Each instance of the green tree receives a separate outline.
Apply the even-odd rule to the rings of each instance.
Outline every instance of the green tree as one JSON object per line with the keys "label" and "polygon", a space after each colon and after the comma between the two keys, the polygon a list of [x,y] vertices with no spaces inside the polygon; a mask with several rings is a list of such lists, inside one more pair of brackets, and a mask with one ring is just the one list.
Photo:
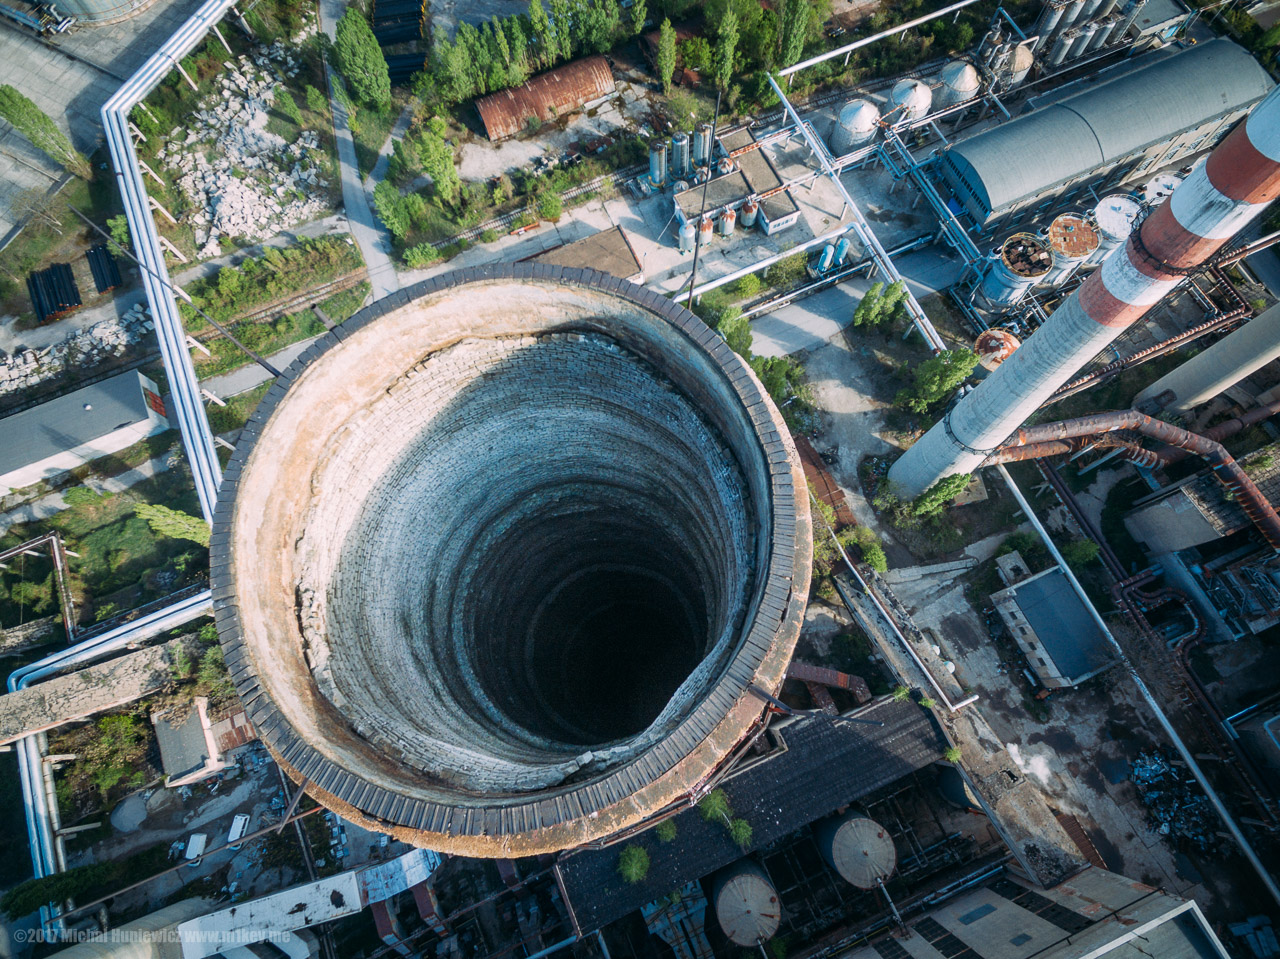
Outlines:
{"label": "green tree", "polygon": [[726,308],[722,313],[717,323],[716,328],[731,349],[749,362],[752,357],[752,348],[753,337],[748,319],[742,315],[742,310],[738,307],[732,306]]}
{"label": "green tree", "polygon": [[1280,45],[1280,22],[1278,22],[1263,33],[1258,42],[1258,49],[1267,50]]}
{"label": "green tree", "polygon": [[714,79],[718,89],[726,90],[732,77],[739,35],[737,14],[731,8],[726,13],[721,23],[714,55]]}
{"label": "green tree", "polygon": [[527,81],[531,71],[529,62],[528,43],[524,30],[519,17],[513,16],[506,19],[505,28],[510,55],[510,65],[509,74],[510,82],[514,85],[520,85]]}
{"label": "green tree", "polygon": [[676,63],[676,32],[669,19],[664,19],[660,29],[658,47],[656,55],[656,66],[664,95],[670,95],[674,71]]}
{"label": "green tree", "polygon": [[10,85],[0,85],[0,117],[7,121],[36,147],[73,174],[87,180],[92,178],[92,171],[87,159],[74,148],[68,138],[46,114],[32,101]]}
{"label": "green tree", "polygon": [[563,204],[559,194],[553,191],[549,191],[542,194],[538,201],[538,214],[543,219],[557,222],[563,213]]}
{"label": "green tree", "polygon": [[913,512],[917,517],[927,518],[938,514],[967,488],[972,478],[972,474],[953,474],[938,481],[931,486],[913,502]]}
{"label": "green tree", "polygon": [[445,202],[452,204],[456,203],[461,189],[461,182],[455,165],[453,147],[445,138],[447,128],[444,119],[433,116],[427,120],[418,133],[416,141],[423,171],[432,178],[435,195]]}
{"label": "green tree", "polygon": [[852,325],[859,327],[865,326],[874,327],[878,323],[880,311],[884,300],[883,294],[884,286],[883,282],[876,281],[869,289],[860,301],[854,313],[851,321]]}
{"label": "green tree", "polygon": [[136,515],[147,522],[150,528],[156,535],[191,541],[208,548],[210,539],[210,525],[201,518],[158,504],[138,504],[135,508]]}
{"label": "green tree", "polygon": [[411,226],[409,215],[398,190],[389,180],[383,180],[375,188],[373,197],[375,210],[387,229],[396,237],[401,239],[407,235]]}
{"label": "green tree", "polygon": [[488,90],[505,89],[509,83],[509,67],[510,53],[505,34],[493,20],[488,20],[484,25],[482,32],[483,40],[490,61],[488,71]]}
{"label": "green tree", "polygon": [[903,309],[903,304],[906,298],[907,292],[904,280],[898,280],[891,284],[885,289],[879,310],[877,321],[878,325],[888,324],[894,321]]}
{"label": "green tree", "polygon": [[629,844],[623,848],[619,856],[617,871],[626,882],[634,884],[643,881],[647,875],[650,864],[649,856],[646,850],[640,846]]}
{"label": "green tree", "polygon": [[295,100],[287,89],[282,86],[276,89],[274,93],[274,105],[282,114],[300,126],[303,124],[301,112]]}
{"label": "green tree", "polygon": [[461,44],[450,43],[444,34],[444,30],[437,28],[433,43],[431,56],[432,62],[432,72],[441,82],[440,91],[446,102],[453,104],[459,103],[473,95],[475,89],[467,52]]}
{"label": "green tree", "polygon": [[356,7],[349,7],[337,25],[334,50],[337,67],[359,101],[379,111],[387,109],[391,102],[390,81],[386,60],[365,16]]}
{"label": "green tree", "polygon": [[673,819],[667,819],[658,824],[655,830],[658,840],[664,843],[668,843],[674,840],[677,834],[677,826]]}
{"label": "green tree", "polygon": [[326,112],[329,106],[327,97],[318,89],[314,86],[308,84],[305,89],[305,98],[308,109],[315,113],[323,116]]}
{"label": "green tree", "polygon": [[792,65],[800,59],[808,36],[812,15],[808,0],[783,0],[779,33],[780,37],[779,64],[784,67]]}
{"label": "green tree", "polygon": [[540,0],[531,0],[528,12],[533,42],[537,50],[536,59],[541,66],[550,66],[556,59],[556,47],[553,30],[550,21]]}
{"label": "green tree", "polygon": [[111,237],[109,245],[112,253],[118,256],[127,254],[132,248],[131,237],[127,217],[123,214],[107,219],[106,225]]}
{"label": "green tree", "polygon": [[721,788],[717,788],[702,798],[697,805],[700,814],[705,821],[729,823],[733,815],[733,811],[725,791]]}
{"label": "green tree", "polygon": [[646,0],[634,0],[630,12],[631,31],[634,35],[638,35],[643,31],[647,18],[647,5]]}
{"label": "green tree", "polygon": [[729,825],[729,832],[732,839],[741,849],[745,851],[750,848],[753,836],[753,828],[747,820],[740,818],[734,818]]}
{"label": "green tree", "polygon": [[589,6],[579,6],[579,14],[582,19],[582,47],[596,53],[603,53],[612,47],[620,26],[620,12],[617,0],[591,0]]}
{"label": "green tree", "polygon": [[555,44],[555,55],[552,62],[572,60],[573,52],[573,13],[569,0],[550,0],[550,19],[553,25]]}
{"label": "green tree", "polygon": [[978,363],[978,356],[970,350],[964,347],[953,350],[947,350],[919,364],[913,372],[914,382],[911,388],[900,391],[896,399],[898,405],[913,412],[923,413],[936,404],[948,398],[970,374]]}
{"label": "green tree", "polygon": [[1079,569],[1096,560],[1100,552],[1099,544],[1091,539],[1074,539],[1061,547],[1060,551],[1067,564],[1074,569]]}
{"label": "green tree", "polygon": [[462,63],[471,80],[470,86],[472,94],[483,94],[489,92],[488,86],[491,57],[488,46],[484,41],[480,31],[471,24],[464,22],[459,25],[455,39],[455,50],[459,49],[463,52]]}

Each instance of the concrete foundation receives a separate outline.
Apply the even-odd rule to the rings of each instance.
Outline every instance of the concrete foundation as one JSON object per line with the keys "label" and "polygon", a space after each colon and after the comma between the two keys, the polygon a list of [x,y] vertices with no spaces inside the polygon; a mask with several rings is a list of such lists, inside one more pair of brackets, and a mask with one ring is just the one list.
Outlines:
{"label": "concrete foundation", "polygon": [[799,630],[809,575],[811,539],[803,474],[783,420],[744,363],[697,319],[661,296],[594,272],[516,265],[446,275],[379,302],[329,334],[294,365],[255,414],[227,472],[214,525],[215,596],[229,663],[253,722],[281,763],[322,802],[344,815],[441,852],[509,857],[549,851],[605,836],[658,810],[702,780],[760,718],[764,703],[745,687],[778,688]]}

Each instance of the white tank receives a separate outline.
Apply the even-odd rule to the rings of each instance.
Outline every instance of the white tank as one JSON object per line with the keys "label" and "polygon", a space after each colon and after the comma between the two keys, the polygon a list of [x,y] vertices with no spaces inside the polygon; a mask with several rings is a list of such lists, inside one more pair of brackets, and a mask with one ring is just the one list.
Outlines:
{"label": "white tank", "polygon": [[932,92],[926,84],[916,79],[904,79],[896,84],[891,91],[890,106],[895,111],[891,120],[895,123],[922,118],[928,114],[932,101]]}
{"label": "white tank", "polygon": [[678,235],[678,246],[680,251],[685,253],[692,252],[695,246],[696,232],[696,227],[691,221],[683,224],[680,228]]}
{"label": "white tank", "polygon": [[873,820],[849,812],[844,815],[826,820],[815,827],[815,837],[820,853],[827,862],[842,878],[861,889],[872,889],[892,875],[896,867],[896,851],[892,837],[885,828]]}
{"label": "white tank", "polygon": [[1097,230],[1081,216],[1074,214],[1061,214],[1052,221],[1046,232],[1052,256],[1052,267],[1039,282],[1042,286],[1055,287],[1065,282],[1097,249],[1099,240]]}
{"label": "white tank", "polygon": [[1182,177],[1172,173],[1161,173],[1149,180],[1143,187],[1143,202],[1151,207],[1159,206],[1167,200],[1182,181]]}
{"label": "white tank", "polygon": [[1030,47],[1026,44],[1017,46],[1001,71],[1002,86],[1004,90],[1011,90],[1017,87],[1024,81],[1030,70],[1034,60],[1034,56]]}
{"label": "white tank", "polygon": [[1053,41],[1047,59],[1048,67],[1057,67],[1066,59],[1068,52],[1075,40],[1077,35],[1074,30],[1066,30],[1059,34]]}
{"label": "white tank", "polygon": [[736,945],[753,948],[774,937],[780,925],[781,906],[776,889],[762,868],[749,860],[741,860],[718,874],[712,883],[712,898],[717,920],[728,938]]}
{"label": "white tank", "polygon": [[1108,253],[1124,242],[1128,237],[1141,213],[1141,208],[1137,201],[1126,195],[1117,194],[1104,197],[1093,210],[1093,221],[1098,235],[1099,245],[1086,262],[1090,264],[1100,263]]}
{"label": "white tank", "polygon": [[955,60],[946,64],[940,72],[941,86],[938,92],[938,109],[944,109],[974,97],[979,93],[980,81],[979,75],[973,64],[960,60]]}
{"label": "white tank", "polygon": [[1008,238],[994,254],[979,289],[982,296],[993,309],[1000,310],[1016,304],[1049,270],[1052,264],[1052,255],[1047,243],[1034,235],[1026,233],[1017,233]]}
{"label": "white tank", "polygon": [[1097,31],[1097,25],[1090,23],[1078,27],[1075,38],[1066,55],[1066,60],[1073,60],[1079,58],[1085,51],[1089,42]]}
{"label": "white tank", "polygon": [[846,103],[841,109],[835,121],[830,139],[830,146],[833,156],[839,157],[873,140],[878,132],[880,115],[875,105],[864,99],[855,99]]}

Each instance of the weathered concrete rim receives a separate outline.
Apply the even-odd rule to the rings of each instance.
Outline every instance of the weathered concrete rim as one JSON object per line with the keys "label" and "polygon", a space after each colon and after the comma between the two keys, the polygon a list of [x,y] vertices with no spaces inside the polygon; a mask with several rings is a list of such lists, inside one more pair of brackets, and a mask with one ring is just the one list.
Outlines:
{"label": "weathered concrete rim", "polygon": [[[507,857],[552,852],[606,836],[642,820],[698,787],[760,720],[764,704],[746,689],[751,684],[775,692],[781,684],[802,624],[809,583],[812,539],[804,474],[783,419],[750,368],[695,316],[660,294],[595,271],[531,264],[497,264],[453,272],[417,284],[376,302],[318,340],[282,374],[246,424],[224,476],[213,521],[211,544],[211,574],[216,620],[227,663],[245,708],[271,753],[295,781],[305,781],[307,792],[348,819],[415,844],[459,855]],[[421,297],[474,283],[512,280],[575,286],[616,296],[668,322],[716,366],[741,402],[762,451],[769,474],[770,524],[767,564],[760,574],[753,626],[740,638],[736,656],[700,703],[666,739],[628,763],[589,780],[546,791],[507,797],[484,797],[448,804],[409,797],[343,769],[302,738],[266,694],[243,636],[232,555],[232,533],[238,484],[259,437],[294,381],[307,366],[361,328]]]}

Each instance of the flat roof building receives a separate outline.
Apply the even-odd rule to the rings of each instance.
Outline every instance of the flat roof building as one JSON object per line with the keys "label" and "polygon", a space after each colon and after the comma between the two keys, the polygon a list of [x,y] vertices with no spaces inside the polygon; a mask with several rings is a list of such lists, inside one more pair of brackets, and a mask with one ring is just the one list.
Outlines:
{"label": "flat roof building", "polygon": [[1079,92],[947,147],[941,155],[940,174],[978,228],[988,229],[1009,216],[1038,216],[1092,185],[1099,195],[1118,184],[1209,151],[1247,111],[1275,85],[1250,53],[1227,39],[1215,39],[1172,54],[1148,56],[1136,69],[1086,87]]}
{"label": "flat roof building", "polygon": [[1113,662],[1106,636],[1061,569],[1055,566],[992,594],[991,599],[1018,646],[1023,650],[1043,685],[1049,689],[1075,686],[1105,669]]}
{"label": "flat roof building", "polygon": [[0,495],[80,466],[88,460],[114,453],[169,427],[158,385],[137,371],[128,371],[0,419]]}
{"label": "flat roof building", "polygon": [[549,249],[530,258],[532,262],[566,267],[597,270],[633,282],[642,284],[644,280],[643,266],[624,230],[619,225],[609,229],[600,231],[578,240]]}
{"label": "flat roof building", "polygon": [[167,787],[178,787],[201,781],[227,768],[207,713],[208,699],[202,696],[195,698],[190,708],[153,714],[151,718],[155,731]]}

